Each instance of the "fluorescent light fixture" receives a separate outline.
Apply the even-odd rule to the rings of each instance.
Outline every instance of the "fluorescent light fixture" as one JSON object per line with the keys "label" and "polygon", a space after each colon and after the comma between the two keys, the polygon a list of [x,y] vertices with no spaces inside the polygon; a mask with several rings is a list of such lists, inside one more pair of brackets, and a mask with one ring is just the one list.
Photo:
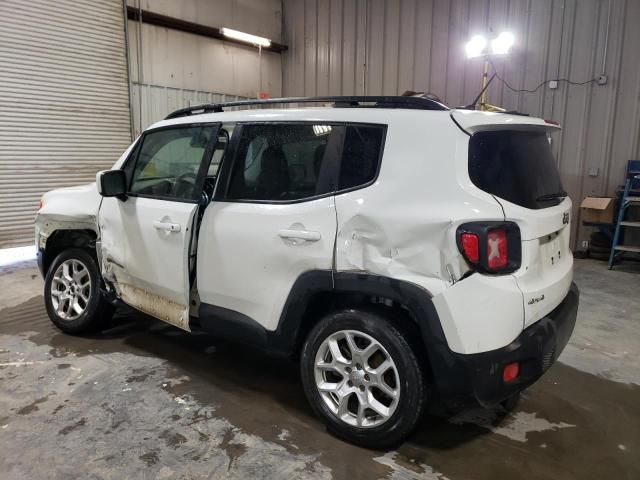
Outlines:
{"label": "fluorescent light fixture", "polygon": [[327,135],[331,133],[332,127],[329,125],[313,125],[313,130],[316,136],[320,136]]}
{"label": "fluorescent light fixture", "polygon": [[484,55],[486,53],[485,50],[487,43],[487,41],[485,37],[481,35],[475,35],[466,43],[465,48],[467,58],[472,58]]}
{"label": "fluorescent light fixture", "polygon": [[509,32],[503,32],[491,42],[491,49],[493,54],[508,54],[511,48],[515,44],[515,39],[513,34]]}
{"label": "fluorescent light fixture", "polygon": [[271,47],[271,40],[266,38],[224,27],[225,28],[221,28],[221,33],[226,37],[245,42],[251,44],[263,47]]}

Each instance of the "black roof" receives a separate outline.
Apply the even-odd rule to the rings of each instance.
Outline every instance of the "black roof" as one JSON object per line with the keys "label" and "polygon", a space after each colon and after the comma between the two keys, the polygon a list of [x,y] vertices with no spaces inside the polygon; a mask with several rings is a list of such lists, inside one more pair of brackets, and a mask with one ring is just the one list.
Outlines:
{"label": "black roof", "polygon": [[232,107],[301,103],[333,103],[333,107],[339,108],[352,107],[383,108],[417,109],[424,110],[450,110],[447,106],[433,99],[421,96],[320,96],[316,97],[299,97],[277,98],[262,100],[246,100],[222,103],[203,104],[184,108],[174,111],[164,119],[170,119],[197,114],[223,112],[225,108]]}

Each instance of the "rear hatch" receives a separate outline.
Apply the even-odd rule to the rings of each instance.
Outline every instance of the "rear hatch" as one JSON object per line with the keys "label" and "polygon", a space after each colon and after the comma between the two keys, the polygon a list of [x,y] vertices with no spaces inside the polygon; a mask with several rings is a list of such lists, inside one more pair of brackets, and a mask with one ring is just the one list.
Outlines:
{"label": "rear hatch", "polygon": [[522,116],[478,112],[452,111],[452,117],[461,128],[471,135],[469,143],[469,177],[475,186],[492,195],[501,206],[506,220],[515,222],[519,226],[522,240],[522,267],[513,274],[523,295],[525,328],[551,312],[566,296],[571,285],[573,260],[569,245],[571,201],[565,193],[551,148],[551,134],[560,128],[539,119]]}

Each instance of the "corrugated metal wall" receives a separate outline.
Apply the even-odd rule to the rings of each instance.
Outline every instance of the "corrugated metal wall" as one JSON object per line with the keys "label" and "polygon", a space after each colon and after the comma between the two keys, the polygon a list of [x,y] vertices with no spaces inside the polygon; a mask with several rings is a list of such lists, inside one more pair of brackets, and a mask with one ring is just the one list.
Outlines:
{"label": "corrugated metal wall", "polygon": [[[282,67],[280,53],[264,52],[260,56],[257,48],[226,42],[216,39],[129,20],[128,24],[129,53],[132,84],[131,105],[134,122],[134,135],[139,134],[140,130],[165,117],[169,112],[186,106],[215,101],[231,101],[236,99],[255,98],[259,91],[266,91],[273,97],[281,96]],[[129,6],[188,21],[214,27],[228,27],[280,41],[282,20],[280,0],[183,0],[179,2],[172,0],[126,0]]]}
{"label": "corrugated metal wall", "polygon": [[247,99],[247,97],[217,93],[153,85],[133,83],[131,98],[135,136],[152,124],[166,117],[167,114],[180,108],[207,103],[215,103],[228,102]]}
{"label": "corrugated metal wall", "polygon": [[130,142],[129,100],[122,0],[86,0],[80,4],[74,0],[29,0],[1,0],[0,5],[0,143],[0,248],[33,243],[33,220],[42,194],[50,189],[81,184],[94,181],[96,171],[111,167]]}
{"label": "corrugated metal wall", "polygon": [[168,16],[215,27],[227,27],[265,37],[280,42],[282,30],[281,0],[126,0],[128,5]]}
{"label": "corrugated metal wall", "polygon": [[[128,22],[131,74],[132,82],[208,92],[223,92],[227,94],[255,98],[260,90],[267,92],[273,97],[281,96],[282,67],[280,54],[266,51],[259,55],[257,47],[240,45],[202,36],[129,20]],[[130,7],[138,8],[138,1],[142,8],[160,14],[213,27],[229,27],[279,41],[282,24],[280,0],[182,0],[178,2],[171,0],[127,0]]]}
{"label": "corrugated metal wall", "polygon": [[[559,120],[564,128],[554,145],[566,188],[574,201],[574,219],[579,218],[578,205],[585,195],[612,195],[622,181],[627,160],[640,157],[640,19],[640,0],[427,0],[284,0],[284,23],[283,42],[290,46],[283,56],[283,95],[399,94],[406,90],[433,92],[451,106],[469,104],[479,92],[482,64],[480,59],[466,60],[463,46],[473,34],[495,35],[507,29],[516,35],[517,45],[508,57],[495,63],[499,73],[513,89],[533,89],[546,79],[563,78],[580,82],[598,77],[603,67],[609,82],[603,86],[595,84],[573,85],[561,82],[557,91],[544,86],[533,93],[512,91],[497,78],[488,90],[488,102],[530,114]],[[574,241],[577,246],[588,237],[588,231],[574,222]]]}

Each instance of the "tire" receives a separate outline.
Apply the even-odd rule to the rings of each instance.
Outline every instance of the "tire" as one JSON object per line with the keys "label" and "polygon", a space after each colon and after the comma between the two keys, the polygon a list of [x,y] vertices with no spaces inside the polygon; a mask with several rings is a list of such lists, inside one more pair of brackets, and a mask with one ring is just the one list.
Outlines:
{"label": "tire", "polygon": [[71,248],[60,253],[54,260],[45,276],[44,292],[45,304],[48,315],[53,324],[65,333],[72,334],[79,334],[97,331],[113,314],[113,306],[104,299],[101,293],[101,276],[94,257],[84,250],[77,248]]}
{"label": "tire", "polygon": [[[421,417],[427,397],[425,377],[417,356],[400,330],[378,313],[355,310],[345,310],[329,314],[313,327],[303,345],[300,368],[305,393],[315,413],[324,420],[329,431],[340,438],[367,448],[383,449],[397,445],[409,435]],[[386,360],[391,360],[391,365],[386,372],[378,370]],[[340,349],[335,359],[331,353],[332,345]],[[334,390],[320,392],[319,384]],[[387,396],[379,386],[381,381],[383,389],[396,396]]]}

